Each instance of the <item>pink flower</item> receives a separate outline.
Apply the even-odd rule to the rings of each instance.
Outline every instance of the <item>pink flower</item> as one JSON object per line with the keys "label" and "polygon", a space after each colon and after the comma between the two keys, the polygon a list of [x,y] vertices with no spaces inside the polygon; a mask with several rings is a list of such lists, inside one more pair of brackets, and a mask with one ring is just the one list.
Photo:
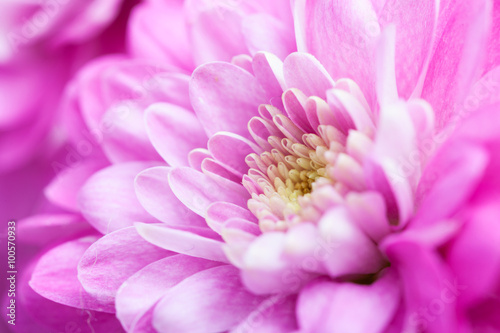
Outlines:
{"label": "pink flower", "polygon": [[[153,20],[144,20],[130,46],[139,57],[142,50],[189,71],[197,64],[214,58],[233,61],[205,63],[195,70],[189,82],[189,100],[160,95],[144,114],[144,126],[139,121],[150,96],[138,103],[134,118],[104,138],[97,154],[104,164],[85,162],[67,181],[72,185],[69,197],[62,184],[52,183],[49,195],[61,205],[81,214],[105,237],[89,231],[90,237],[76,238],[46,253],[35,268],[30,285],[45,298],[64,304],[102,312],[114,312],[126,331],[193,332],[246,331],[267,332],[374,332],[407,331],[451,332],[495,324],[474,302],[495,303],[485,298],[487,292],[499,294],[492,281],[498,274],[495,269],[485,270],[488,279],[478,282],[459,264],[472,237],[461,223],[446,223],[457,217],[451,208],[473,204],[456,181],[466,175],[467,186],[482,183],[480,168],[486,164],[485,154],[495,155],[493,134],[479,143],[487,148],[466,151],[478,160],[428,192],[424,190],[435,172],[448,173],[442,163],[454,166],[457,148],[432,156],[449,133],[441,129],[450,128],[472,110],[466,97],[478,78],[496,77],[497,40],[489,35],[490,2],[441,4],[419,2],[409,5],[315,1],[295,1],[293,7],[295,31],[299,54],[281,46],[276,53],[255,52],[247,45],[258,45],[265,37],[246,44],[252,56],[233,57],[215,43],[213,36],[223,36],[232,50],[241,50],[232,44],[239,39],[239,18],[233,9],[198,16],[189,34],[193,44],[185,43],[180,48],[155,43],[154,2],[140,9]],[[149,66],[136,60],[120,62],[117,69],[105,60],[94,63],[69,92],[69,104],[78,105],[72,137],[77,146],[81,129],[99,127],[112,112],[126,83],[139,81]],[[448,282],[456,294],[452,305],[423,323],[419,306],[431,307]],[[215,14],[234,24],[238,31],[210,30],[211,22],[219,23]],[[459,195],[445,211],[435,205],[442,193]],[[470,294],[462,293],[461,280],[455,283],[452,271],[475,286]],[[446,144],[459,146],[462,138],[475,141],[474,137],[456,135]],[[206,53],[189,49],[197,43],[206,47]],[[480,59],[486,46],[489,53],[485,66]],[[492,101],[481,99],[478,104],[484,109]],[[282,30],[270,24],[269,35]],[[170,165],[165,167],[157,161],[158,155]],[[475,248],[478,254],[495,247]],[[206,39],[195,36],[206,31]],[[440,252],[447,245],[450,253]]]}

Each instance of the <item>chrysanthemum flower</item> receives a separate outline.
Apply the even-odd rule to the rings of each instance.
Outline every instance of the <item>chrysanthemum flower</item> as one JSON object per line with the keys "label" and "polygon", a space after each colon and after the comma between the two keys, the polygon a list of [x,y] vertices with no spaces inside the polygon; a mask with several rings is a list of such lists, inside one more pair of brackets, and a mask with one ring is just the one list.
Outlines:
{"label": "chrysanthemum flower", "polygon": [[[30,285],[41,294],[60,303],[106,312],[115,311],[124,329],[131,332],[294,332],[387,332],[409,331],[450,332],[494,325],[490,317],[478,315],[475,305],[488,306],[487,293],[498,294],[493,282],[495,270],[488,270],[488,280],[464,298],[461,294],[463,277],[473,280],[458,266],[465,245],[451,245],[448,257],[439,252],[455,235],[461,224],[435,223],[449,218],[460,219],[452,209],[433,216],[433,196],[425,193],[421,175],[443,170],[439,159],[427,170],[428,161],[446,137],[435,133],[456,123],[472,108],[465,102],[473,82],[493,76],[498,46],[488,30],[492,7],[488,1],[472,4],[419,2],[409,5],[364,2],[356,5],[347,2],[297,1],[293,5],[298,52],[284,56],[258,51],[252,58],[236,57],[232,63],[216,62],[198,67],[189,81],[190,106],[169,102],[150,105],[145,114],[145,129],[154,149],[170,166],[156,166],[140,172],[135,181],[136,199],[130,196],[131,183],[124,184],[145,164],[131,163],[124,142],[113,138],[103,145],[104,154],[115,164],[92,175],[80,192],[79,210],[105,237],[77,239],[45,254],[36,268]],[[455,293],[455,298],[438,313],[421,314],[421,307],[433,310],[443,294]],[[125,136],[141,154],[153,152],[148,144],[132,136]],[[484,181],[473,168],[467,185]],[[63,291],[47,282],[68,280]],[[465,230],[454,241],[466,244],[469,236]],[[50,267],[54,259],[66,260],[60,267]],[[467,195],[453,202],[468,206]],[[473,108],[483,107],[491,101],[480,100]],[[480,61],[487,44],[487,64]],[[452,189],[445,181],[436,188]],[[418,224],[430,224],[420,234]],[[436,261],[445,267],[436,273]],[[494,147],[485,150],[495,155]],[[462,278],[456,282],[454,273]]]}

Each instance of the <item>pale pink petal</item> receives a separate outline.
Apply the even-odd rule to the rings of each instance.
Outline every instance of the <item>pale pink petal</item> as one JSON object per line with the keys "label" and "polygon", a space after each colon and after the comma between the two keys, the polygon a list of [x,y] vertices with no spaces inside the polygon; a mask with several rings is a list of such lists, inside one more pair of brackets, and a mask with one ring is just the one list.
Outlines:
{"label": "pale pink petal", "polygon": [[[222,248],[223,243],[208,237],[208,233],[201,233],[199,229],[192,227],[186,230],[182,230],[176,229],[162,225],[137,223],[134,225],[140,235],[149,242],[164,249],[182,254],[200,258],[222,262],[228,262]],[[199,231],[200,234],[194,233]]]}
{"label": "pale pink petal", "polygon": [[[155,308],[153,322],[154,327],[159,331],[167,333],[189,332],[193,333],[220,332],[229,330],[241,321],[263,301],[263,297],[254,295],[248,292],[241,283],[238,270],[231,266],[219,266],[202,271],[187,278],[169,290]],[[185,302],[179,304],[180,299]]]}
{"label": "pale pink petal", "polygon": [[213,157],[217,160],[224,166],[241,177],[248,172],[249,167],[245,162],[245,157],[251,153],[262,151],[257,145],[241,136],[227,132],[218,132],[209,139],[208,144],[208,148]]}
{"label": "pale pink petal", "polygon": [[194,226],[207,227],[204,219],[190,210],[179,201],[170,188],[168,181],[168,177],[172,169],[168,167],[154,167],[145,170],[138,174],[135,179],[135,191],[139,201],[146,211],[159,220],[169,225],[188,226]]}
{"label": "pale pink petal", "polygon": [[290,118],[299,128],[305,132],[311,133],[315,132],[308,119],[307,114],[305,108],[307,97],[303,92],[297,89],[292,88],[284,92],[282,97],[285,110]]}
{"label": "pale pink petal", "polygon": [[319,61],[312,55],[304,53],[293,53],[284,60],[284,74],[286,86],[288,88],[296,88],[302,91],[307,96],[317,96],[323,99],[326,99],[326,91],[334,87],[334,82],[327,71]]}
{"label": "pale pink petal", "polygon": [[295,312],[296,304],[296,296],[290,296],[276,295],[268,298],[261,303],[254,311],[250,313],[246,319],[241,322],[238,326],[230,331],[230,333],[243,333],[248,332],[271,333],[288,333],[294,331],[298,328]]}
{"label": "pale pink petal", "polygon": [[384,260],[376,245],[358,226],[353,224],[349,215],[346,209],[342,207],[337,207],[324,214],[318,226],[322,240],[329,254],[324,263],[325,266],[330,275],[334,277],[353,274],[366,274],[375,273],[381,269],[384,265]]}
{"label": "pale pink petal", "polygon": [[168,290],[186,278],[200,271],[221,265],[221,263],[183,255],[175,255],[157,261],[148,265],[133,275],[125,281],[118,290],[116,297],[116,310],[118,319],[127,330],[133,331],[137,331],[139,323],[162,297]]}
{"label": "pale pink petal", "polygon": [[[381,107],[384,107],[398,99],[398,93],[396,79],[396,72],[395,63],[396,59],[395,55],[396,45],[396,27],[392,24],[384,29],[377,44],[376,55],[376,87],[378,102]],[[408,53],[413,54],[413,51]]]}
{"label": "pale pink petal", "polygon": [[217,202],[210,205],[207,210],[206,223],[215,231],[220,234],[224,223],[231,218],[242,218],[253,222],[257,222],[255,216],[247,209],[230,203],[222,202]]}
{"label": "pale pink petal", "polygon": [[246,44],[251,55],[263,50],[276,55],[281,59],[283,59],[289,54],[296,51],[295,39],[293,34],[290,34],[291,26],[280,20],[266,13],[260,13],[245,17],[242,22],[242,32],[245,38]]}
{"label": "pale pink petal", "polygon": [[111,166],[101,170],[93,175],[85,184],[82,188],[79,194],[79,204],[83,215],[89,222],[93,226],[102,233],[108,233],[125,227],[132,226],[134,222],[138,221],[145,222],[154,222],[158,221],[146,212],[137,199],[134,188],[134,178],[140,172],[155,165],[157,163],[131,162]]}
{"label": "pale pink petal", "polygon": [[321,280],[312,282],[302,290],[299,296],[297,307],[298,322],[302,332],[361,333],[376,333],[383,332],[385,328],[391,321],[399,305],[400,299],[400,292],[395,274],[391,271],[385,271],[383,276],[371,285],[360,285],[347,282],[343,283]]}
{"label": "pale pink petal", "polygon": [[296,11],[301,12],[298,29],[300,33],[297,39],[302,38],[298,43],[300,52],[309,52],[321,62],[333,79],[350,78],[359,84],[365,94],[370,105],[374,102],[374,75],[373,52],[376,35],[371,33],[369,27],[377,22],[377,17],[370,0],[364,0],[356,2],[345,0],[334,2],[326,0],[315,1],[309,0],[295,1]]}
{"label": "pale pink petal", "polygon": [[253,57],[252,66],[253,72],[258,82],[265,91],[270,99],[269,103],[276,106],[278,101],[276,101],[281,95],[285,86],[282,61],[273,54],[265,52],[259,52]]}
{"label": "pale pink petal", "polygon": [[222,185],[211,178],[198,171],[188,168],[177,168],[170,171],[169,180],[170,187],[179,200],[190,209],[201,216],[205,216],[207,208],[213,202],[221,201],[233,203],[245,207],[246,203],[249,198],[248,192],[241,186],[227,180],[225,181],[236,185],[230,187],[227,183]]}
{"label": "pale pink petal", "polygon": [[[167,256],[173,255],[173,253],[157,247],[149,243],[140,236],[134,227],[128,227],[108,234],[101,238],[90,246],[85,252],[78,263],[78,279],[87,293],[88,293],[101,303],[113,307],[117,291],[121,284],[128,278],[147,265]],[[134,256],[134,260],[129,259]]]}
{"label": "pale pink petal", "polygon": [[145,119],[147,132],[151,142],[158,152],[168,164],[175,167],[188,165],[188,154],[192,149],[206,147],[207,138],[202,127],[197,118],[192,112],[178,106],[172,104],[162,103],[156,103],[146,109]]}
{"label": "pale pink petal", "polygon": [[199,67],[194,71],[190,84],[190,91],[193,107],[205,130],[210,136],[220,131],[228,131],[242,136],[251,139],[250,135],[247,128],[248,121],[254,116],[258,116],[258,106],[262,103],[266,102],[265,94],[255,78],[246,71],[234,65],[225,63],[214,62],[203,65]]}

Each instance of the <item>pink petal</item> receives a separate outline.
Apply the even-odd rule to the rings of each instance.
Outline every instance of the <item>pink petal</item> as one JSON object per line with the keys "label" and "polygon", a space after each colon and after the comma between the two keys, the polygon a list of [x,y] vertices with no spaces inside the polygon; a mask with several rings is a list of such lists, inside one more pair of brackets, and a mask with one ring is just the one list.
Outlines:
{"label": "pink petal", "polygon": [[248,49],[252,55],[263,50],[276,55],[281,59],[283,59],[289,54],[296,50],[295,40],[294,35],[290,33],[291,27],[284,22],[266,13],[260,13],[245,17],[242,22],[242,32],[245,38]]}
{"label": "pink petal", "polygon": [[[335,2],[324,0],[319,1],[304,0],[295,2],[297,12],[303,11],[299,21],[300,27],[296,27],[300,32],[298,38],[303,37],[298,43],[300,52],[308,52],[316,57],[333,79],[350,78],[357,82],[367,97],[368,103],[372,105],[374,98],[372,91],[374,86],[374,66],[372,58],[375,36],[365,29],[378,20],[370,0],[363,0],[355,3],[351,1],[343,0]],[[332,30],[324,28],[333,26]]]}
{"label": "pink petal", "polygon": [[[428,332],[458,332],[456,316],[456,301],[457,293],[461,293],[464,287],[458,280],[452,278],[452,274],[434,251],[416,242],[402,238],[395,237],[386,241],[383,246],[391,264],[398,272],[402,286],[406,308],[406,314],[404,331],[418,331],[424,324]],[[439,315],[433,315],[439,308]]]}
{"label": "pink petal", "polygon": [[[397,209],[399,216],[399,222],[402,226],[413,212],[413,187],[415,186],[416,180],[420,175],[420,160],[414,161],[409,159],[413,152],[418,152],[416,141],[416,133],[406,105],[401,102],[399,102],[381,109],[377,133],[374,144],[374,148],[372,158],[383,170],[389,182],[392,191],[397,201]],[[398,136],[398,140],[393,139]]]}
{"label": "pink petal", "polygon": [[24,242],[28,242],[31,244],[45,245],[57,240],[65,239],[83,232],[91,232],[93,229],[79,214],[59,213],[57,214],[42,214],[32,215],[18,222],[17,226],[19,233],[19,239]]}
{"label": "pink petal", "polygon": [[[149,1],[135,6],[130,19],[130,25],[128,32],[129,49],[134,56],[138,58],[147,58],[172,64],[191,71],[195,66],[192,57],[192,52],[188,37],[188,33],[183,10],[183,3],[179,1],[170,1],[166,2],[158,1]],[[169,31],[168,35],[163,34],[164,31]]]}
{"label": "pink petal", "polygon": [[[438,17],[439,5],[439,1],[432,1],[422,0],[403,3],[396,0],[385,1],[378,15],[381,27],[385,27],[389,24],[395,25],[396,32],[395,47],[395,64],[397,87],[400,96],[405,99],[409,98],[416,89],[418,92],[417,97],[420,93],[422,82],[425,76],[436,38],[434,35]],[[380,31],[380,27],[377,23],[366,27],[376,33]]]}
{"label": "pink petal", "polygon": [[[238,270],[231,266],[219,266],[202,271],[187,278],[169,290],[157,305],[154,312],[153,326],[160,332],[190,332],[194,333],[227,331],[236,325],[261,303],[264,298],[248,293],[240,282]],[[179,304],[179,300],[183,300],[183,304]]]}
{"label": "pink petal", "polygon": [[190,168],[177,168],[172,170],[169,176],[169,181],[170,187],[179,200],[190,209],[201,216],[205,216],[208,207],[212,202],[222,201],[236,204],[245,207],[246,203],[249,198],[248,192],[240,185],[229,187],[229,184],[220,184],[202,173]]}
{"label": "pink petal", "polygon": [[102,233],[106,233],[130,226],[136,221],[149,222],[156,222],[156,219],[149,215],[140,204],[136,197],[134,189],[134,178],[140,172],[150,167],[155,166],[155,163],[135,162],[130,162],[111,166],[96,173],[90,178],[82,188],[79,195],[79,202],[82,214],[94,227]]}
{"label": "pink petal", "polygon": [[442,26],[437,30],[441,34],[433,56],[430,62],[421,97],[430,102],[436,112],[437,128],[442,129],[454,117],[462,104],[472,84],[479,73],[484,57],[484,53],[491,21],[491,7],[488,1],[477,1],[473,3],[464,2],[454,3],[442,11],[440,21]]}
{"label": "pink petal", "polygon": [[208,148],[214,158],[220,162],[226,167],[232,171],[236,172],[241,177],[248,172],[249,167],[245,162],[245,157],[251,153],[261,152],[261,148],[256,145],[252,142],[238,135],[226,132],[219,132],[210,138],[208,144]]}
{"label": "pink petal", "polygon": [[231,218],[242,218],[250,221],[257,222],[255,217],[248,209],[229,203],[221,202],[217,202],[210,205],[207,210],[206,223],[215,231],[220,234],[224,223]]}
{"label": "pink petal", "polygon": [[326,91],[334,87],[334,82],[321,63],[312,55],[304,53],[293,53],[284,60],[284,75],[287,88],[296,88],[302,91],[307,96],[317,96],[323,99],[326,99]]}
{"label": "pink petal", "polygon": [[237,6],[219,1],[208,3],[202,0],[191,0],[186,2],[185,7],[190,25],[189,38],[191,42],[196,65],[198,65],[217,60],[224,61],[230,61],[233,55],[248,53],[244,37],[241,31],[241,24],[242,16],[241,9]]}
{"label": "pink petal", "polygon": [[190,94],[193,107],[208,135],[211,136],[217,132],[222,131],[228,131],[242,136],[251,139],[247,129],[248,121],[254,116],[258,116],[258,106],[262,103],[266,102],[265,94],[255,78],[250,74],[244,70],[234,65],[225,63],[209,63],[198,67],[194,72],[190,84]]}
{"label": "pink petal", "polygon": [[257,80],[270,99],[270,104],[275,105],[277,101],[272,99],[279,99],[285,86],[282,61],[272,53],[262,52],[258,52],[254,57],[252,63],[253,72]]}
{"label": "pink petal", "polygon": [[298,320],[301,331],[308,332],[355,333],[374,333],[383,332],[385,328],[390,322],[397,309],[400,299],[400,292],[394,272],[386,271],[384,275],[371,285],[362,285],[350,283],[341,283],[322,280],[312,282],[302,290],[299,296],[297,307]]}
{"label": "pink petal", "polygon": [[226,263],[228,261],[222,249],[222,242],[207,237],[207,234],[197,234],[197,229],[193,228],[188,229],[189,231],[175,229],[161,225],[136,223],[136,229],[141,236],[149,242],[164,249],[182,254],[204,259],[217,261]]}
{"label": "pink petal", "polygon": [[172,104],[160,103],[155,103],[146,110],[145,118],[148,135],[153,145],[166,162],[172,166],[188,166],[188,155],[190,151],[196,148],[202,148],[206,146],[207,138],[200,123],[195,115],[190,111]]}
{"label": "pink petal", "polygon": [[307,115],[305,108],[307,98],[305,94],[299,90],[293,88],[286,91],[285,92],[282,97],[285,110],[292,121],[302,130],[307,133],[311,133],[315,131],[308,120]]}
{"label": "pink petal", "polygon": [[[101,238],[90,246],[83,255],[78,264],[78,278],[86,292],[93,296],[103,304],[113,307],[117,291],[120,286],[125,280],[150,263],[173,254],[157,247],[149,243],[140,236],[134,227],[128,227],[108,234]],[[132,256],[135,260],[129,260]]]}
{"label": "pink petal", "polygon": [[125,328],[130,331],[137,330],[137,325],[163,295],[171,288],[181,282],[188,277],[200,271],[221,265],[220,263],[182,255],[174,255],[154,262],[145,267],[130,277],[126,281],[118,290],[116,297],[116,307],[117,317]]}
{"label": "pink petal", "polygon": [[65,243],[54,248],[45,253],[40,259],[34,271],[29,284],[35,291],[44,297],[58,303],[82,309],[88,309],[114,313],[114,307],[95,298],[86,292],[77,278],[77,266],[80,259],[87,249],[97,238],[93,236],[89,236]]}
{"label": "pink petal", "polygon": [[[396,79],[395,57],[396,41],[396,27],[392,24],[385,28],[378,42],[376,53],[376,87],[378,102],[381,107],[385,106],[392,103],[398,99],[398,93]],[[410,52],[411,55],[414,52]]]}
{"label": "pink petal", "polygon": [[78,212],[79,210],[77,196],[81,188],[91,175],[108,165],[108,162],[100,158],[89,158],[75,166],[67,169],[52,180],[50,184],[44,189],[45,196],[53,203],[68,210]]}
{"label": "pink petal", "polygon": [[349,214],[359,227],[372,239],[376,242],[378,242],[386,236],[390,231],[390,225],[386,213],[386,209],[384,199],[378,192],[365,192],[361,193],[351,192],[346,196],[347,206]]}
{"label": "pink petal", "polygon": [[168,177],[172,169],[168,167],[154,167],[145,170],[138,174],[135,179],[135,191],[139,201],[146,211],[159,220],[167,224],[173,226],[178,225],[206,227],[204,219],[190,210],[179,201],[172,191],[168,183]]}
{"label": "pink petal", "polygon": [[378,271],[384,266],[384,260],[374,242],[352,222],[348,212],[344,208],[338,207],[331,210],[323,215],[319,224],[319,232],[326,247],[329,255],[325,260],[324,264],[329,273],[333,277],[354,274],[370,274]]}
{"label": "pink petal", "polygon": [[201,166],[203,161],[207,158],[208,158],[212,157],[209,151],[206,149],[197,148],[197,149],[192,150],[188,155],[189,166],[194,169],[201,171]]}
{"label": "pink petal", "polygon": [[287,333],[297,330],[297,325],[295,312],[296,302],[296,296],[288,296],[276,295],[268,298],[261,303],[255,310],[250,313],[246,319],[241,322],[238,326],[230,331],[230,333],[240,333],[254,331],[261,333]]}

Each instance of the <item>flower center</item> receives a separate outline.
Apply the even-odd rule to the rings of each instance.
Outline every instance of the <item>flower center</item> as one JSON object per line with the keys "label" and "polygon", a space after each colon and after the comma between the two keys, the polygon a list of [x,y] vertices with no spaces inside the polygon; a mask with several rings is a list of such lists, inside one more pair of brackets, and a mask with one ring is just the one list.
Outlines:
{"label": "flower center", "polygon": [[250,169],[243,179],[243,183],[252,196],[248,203],[248,207],[259,220],[259,224],[262,231],[285,230],[298,223],[306,221],[315,222],[321,214],[322,208],[330,205],[338,197],[338,193],[345,193],[345,186],[336,179],[335,170],[338,159],[352,159],[345,154],[346,136],[334,126],[328,125],[319,125],[315,133],[306,133],[278,109],[269,105],[264,105],[259,108],[260,117],[253,118],[249,123],[250,132],[262,150],[261,154],[253,153],[249,154],[245,160]]}

